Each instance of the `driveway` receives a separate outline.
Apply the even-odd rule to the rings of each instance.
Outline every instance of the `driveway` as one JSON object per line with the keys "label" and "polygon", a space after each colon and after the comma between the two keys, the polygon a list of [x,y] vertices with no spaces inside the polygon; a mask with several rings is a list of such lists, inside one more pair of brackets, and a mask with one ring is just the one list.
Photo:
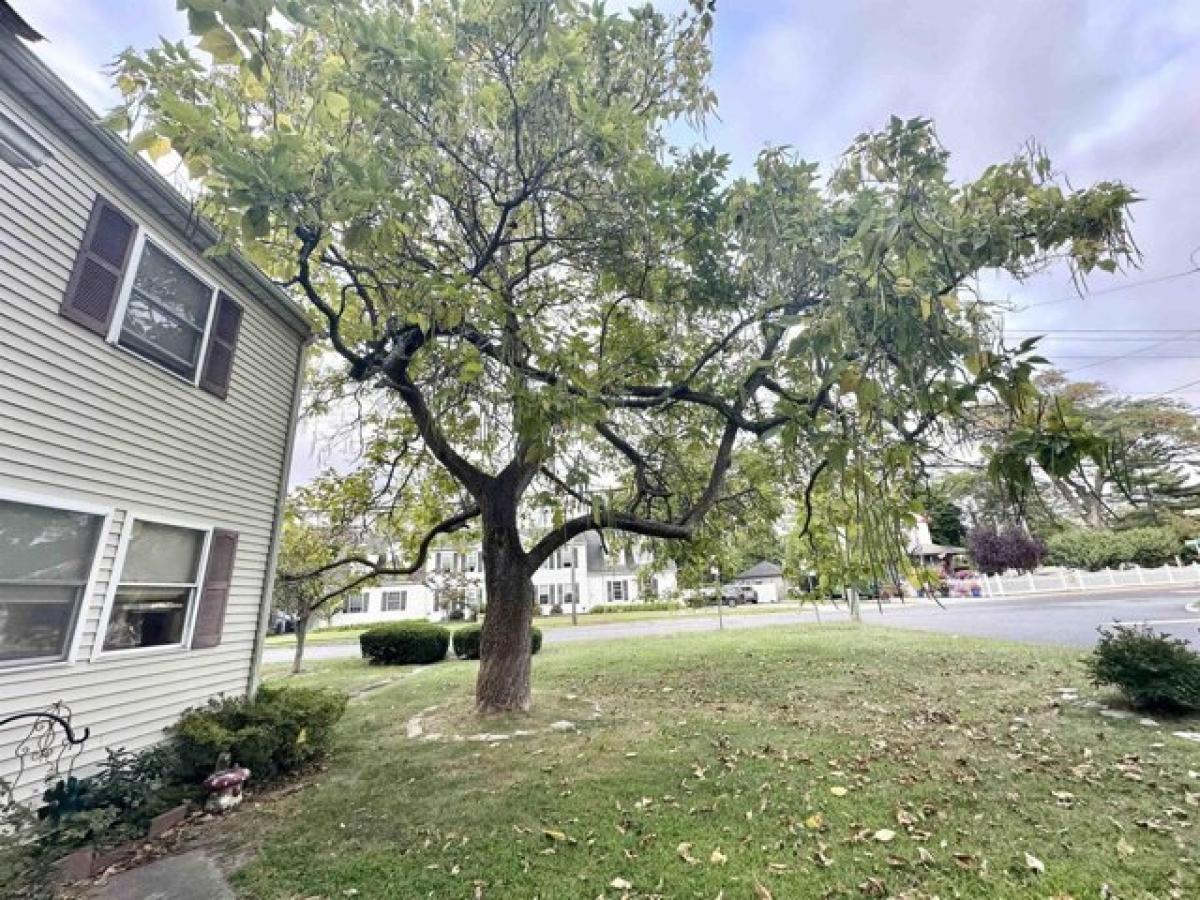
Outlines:
{"label": "driveway", "polygon": [[[943,608],[928,602],[863,606],[863,620],[868,624],[1039,643],[1089,647],[1095,643],[1097,627],[1115,622],[1145,622],[1154,628],[1184,638],[1200,651],[1200,612],[1187,610],[1187,605],[1200,603],[1200,586],[1181,586],[990,600],[947,599]],[[591,640],[655,636],[717,630],[718,616],[707,616],[594,625],[564,626],[544,630],[544,641],[549,644]],[[847,620],[846,611],[823,606],[819,613],[811,610],[724,617],[725,630],[759,629],[784,625]],[[306,650],[307,660],[353,657],[360,653],[357,642],[332,644],[311,644]],[[292,647],[278,647],[266,649],[263,662],[287,662],[293,657]]]}

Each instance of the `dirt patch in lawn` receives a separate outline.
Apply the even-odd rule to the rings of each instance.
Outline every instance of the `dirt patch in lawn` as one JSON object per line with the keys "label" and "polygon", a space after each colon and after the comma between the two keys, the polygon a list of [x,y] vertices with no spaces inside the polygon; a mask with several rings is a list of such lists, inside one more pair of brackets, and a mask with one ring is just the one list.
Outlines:
{"label": "dirt patch in lawn", "polygon": [[473,696],[465,695],[455,696],[444,703],[428,707],[408,719],[405,726],[405,735],[409,740],[490,743],[532,737],[538,734],[553,732],[573,732],[603,719],[603,712],[597,704],[577,694],[539,693],[533,710],[528,713],[517,713],[481,719],[475,712]]}

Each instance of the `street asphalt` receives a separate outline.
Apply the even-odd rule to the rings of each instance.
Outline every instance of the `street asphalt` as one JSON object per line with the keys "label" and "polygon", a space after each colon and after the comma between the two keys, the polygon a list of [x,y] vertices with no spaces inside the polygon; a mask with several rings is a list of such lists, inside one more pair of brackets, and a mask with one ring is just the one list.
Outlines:
{"label": "street asphalt", "polygon": [[[940,607],[928,601],[863,606],[863,620],[868,624],[1036,643],[1089,647],[1095,643],[1098,627],[1116,622],[1141,623],[1185,639],[1200,651],[1200,584],[1126,590],[1000,599],[949,599]],[[657,636],[717,630],[720,624],[717,615],[592,625],[564,626],[543,630],[546,643]],[[823,606],[819,612],[809,609],[724,617],[724,629],[756,629],[803,623],[846,621],[846,610]],[[309,644],[305,658],[315,660],[359,656],[358,643]],[[264,663],[286,662],[294,655],[292,647],[275,647],[265,650]]]}

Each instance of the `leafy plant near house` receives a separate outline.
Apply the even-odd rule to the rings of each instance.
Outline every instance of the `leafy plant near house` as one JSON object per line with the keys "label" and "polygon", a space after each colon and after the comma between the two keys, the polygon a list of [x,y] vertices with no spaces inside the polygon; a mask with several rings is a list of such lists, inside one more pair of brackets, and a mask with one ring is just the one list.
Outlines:
{"label": "leafy plant near house", "polygon": [[328,689],[263,685],[254,699],[238,698],[215,699],[205,706],[188,711],[171,730],[173,744],[179,760],[179,770],[186,782],[197,784],[213,772],[219,762],[227,753],[233,764],[249,767],[255,782],[263,782],[298,770],[325,756],[332,742],[333,728],[344,713],[347,701],[346,694]]}
{"label": "leafy plant near house", "polygon": [[[456,656],[461,659],[474,660],[480,659],[483,629],[481,625],[471,625],[456,630],[453,635],[453,650]],[[543,636],[541,630],[534,626],[531,630],[531,654],[537,654],[542,646]]]}
{"label": "leafy plant near house", "polygon": [[387,665],[428,664],[444,661],[450,642],[450,631],[445,627],[425,622],[401,622],[374,627],[364,632],[359,638],[362,655],[373,664]]}
{"label": "leafy plant near house", "polygon": [[[996,270],[1020,279],[1065,258],[1078,276],[1097,268],[1112,271],[1137,257],[1126,227],[1133,191],[1114,181],[1074,190],[1036,148],[987,168],[971,183],[954,181],[948,153],[928,120],[892,121],[855,139],[828,180],[785,147],[767,148],[746,178],[730,178],[730,158],[714,150],[673,151],[668,135],[679,119],[700,125],[716,106],[709,80],[713,5],[695,0],[671,16],[645,5],[617,15],[573,0],[485,3],[430,0],[417,4],[304,0],[271,3],[182,0],[199,47],[179,43],[121,55],[116,74],[128,107],[113,118],[144,127],[133,147],[177,150],[233,243],[304,299],[324,333],[328,376],[317,385],[321,397],[356,397],[364,448],[357,498],[413,557],[406,565],[351,555],[364,580],[420,570],[433,539],[471,526],[480,530],[489,605],[475,695],[480,713],[529,709],[533,572],[558,549],[585,531],[603,529],[687,542],[699,536],[704,522],[778,465],[839,485],[854,508],[867,506],[883,471],[889,490],[919,469],[920,449],[986,397],[1020,408],[1032,397],[1033,340],[1007,348],[996,334],[992,303],[963,287]],[[528,541],[516,524],[531,504],[555,507],[556,522]]]}
{"label": "leafy plant near house", "polygon": [[1155,632],[1146,626],[1115,626],[1110,629],[1101,629],[1101,640],[1085,663],[1094,684],[1116,686],[1134,707],[1143,709],[1176,712],[1200,711],[1200,657],[1184,640]]}
{"label": "leafy plant near house", "polygon": [[116,844],[140,836],[154,816],[182,802],[199,796],[199,784],[181,778],[179,759],[170,745],[157,745],[141,751],[111,750],[94,775],[58,780],[43,793],[43,805],[37,809],[37,838],[43,849],[51,850],[77,847],[89,844]]}

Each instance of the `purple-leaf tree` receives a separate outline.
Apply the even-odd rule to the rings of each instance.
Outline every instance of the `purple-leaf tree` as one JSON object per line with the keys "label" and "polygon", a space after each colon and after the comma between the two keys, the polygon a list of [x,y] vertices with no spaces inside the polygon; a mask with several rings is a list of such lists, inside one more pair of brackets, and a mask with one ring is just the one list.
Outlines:
{"label": "purple-leaf tree", "polygon": [[969,551],[977,567],[982,573],[990,575],[1010,570],[1025,572],[1034,570],[1040,565],[1047,552],[1044,542],[1039,538],[1030,535],[1019,527],[1011,526],[1001,530],[991,526],[973,529],[968,538]]}

